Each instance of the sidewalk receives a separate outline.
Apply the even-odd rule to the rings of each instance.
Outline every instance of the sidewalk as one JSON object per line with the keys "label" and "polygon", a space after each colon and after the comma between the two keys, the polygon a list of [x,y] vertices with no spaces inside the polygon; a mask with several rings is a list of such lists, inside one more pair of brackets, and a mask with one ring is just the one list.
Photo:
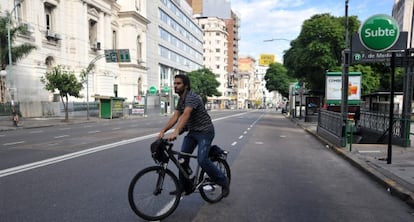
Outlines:
{"label": "sidewalk", "polygon": [[63,117],[38,118],[23,118],[19,123],[18,127],[13,126],[13,122],[11,120],[9,116],[0,116],[0,132],[3,131],[16,130],[34,128],[48,127],[53,126],[60,125],[83,124],[91,123],[95,122],[112,121],[119,121],[131,119],[147,118],[140,115],[129,115],[131,116],[126,116],[122,118],[107,119],[103,119],[96,117],[91,116],[88,120],[85,116],[79,117],[69,117],[69,121],[65,122]]}
{"label": "sidewalk", "polygon": [[353,145],[348,144],[347,147],[336,147],[316,134],[317,128],[317,123],[315,122],[311,123],[296,119],[291,120],[295,122],[306,131],[325,143],[328,147],[348,161],[352,164],[360,169],[383,186],[387,191],[403,200],[412,207],[414,207],[414,147],[403,147],[392,145],[392,149],[391,164],[387,164],[388,144],[351,144]]}

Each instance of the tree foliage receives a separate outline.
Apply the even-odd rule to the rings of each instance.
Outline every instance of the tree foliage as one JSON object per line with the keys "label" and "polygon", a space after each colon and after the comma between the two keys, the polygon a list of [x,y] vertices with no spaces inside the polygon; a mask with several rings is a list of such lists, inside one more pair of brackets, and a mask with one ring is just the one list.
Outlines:
{"label": "tree foliage", "polygon": [[45,89],[53,93],[58,92],[64,107],[65,113],[65,121],[68,121],[68,100],[70,95],[77,98],[81,98],[80,92],[83,88],[83,84],[77,78],[73,71],[64,70],[61,66],[58,66],[53,68],[50,72],[46,72],[44,76],[41,77],[41,82],[45,85]]}
{"label": "tree foliage", "polygon": [[288,76],[287,74],[287,70],[282,64],[278,63],[272,63],[267,70],[264,78],[266,82],[266,89],[271,92],[272,91],[278,91],[282,96],[287,97],[288,97],[289,93],[289,87],[290,83],[294,82],[293,78]]}
{"label": "tree foliage", "polygon": [[[313,91],[324,91],[325,87],[325,77],[327,69],[331,71],[340,69],[342,58],[342,51],[345,46],[345,17],[335,17],[328,14],[319,14],[313,16],[308,20],[303,23],[301,31],[297,39],[291,42],[291,48],[287,50],[284,56],[284,65],[288,70],[288,74],[298,79],[303,80],[306,84],[307,88]],[[349,16],[349,34],[357,32],[360,23],[355,16]]]}
{"label": "tree foliage", "polygon": [[[10,38],[12,61],[16,62],[27,55],[33,50],[37,48],[35,45],[28,43],[24,43],[17,46],[13,46],[14,41],[18,33],[23,34],[27,34],[28,31],[26,26],[21,25],[14,27],[12,26],[10,29]],[[6,13],[8,15],[0,17],[0,61],[1,65],[0,70],[4,70],[9,63],[8,37],[7,25],[10,13]]]}
{"label": "tree foliage", "polygon": [[218,82],[214,73],[210,70],[206,68],[201,68],[203,69],[196,70],[189,73],[188,74],[191,84],[191,89],[196,93],[200,95],[204,103],[204,105],[207,101],[207,97],[214,96],[219,96],[223,95],[216,88],[220,86],[220,82]]}

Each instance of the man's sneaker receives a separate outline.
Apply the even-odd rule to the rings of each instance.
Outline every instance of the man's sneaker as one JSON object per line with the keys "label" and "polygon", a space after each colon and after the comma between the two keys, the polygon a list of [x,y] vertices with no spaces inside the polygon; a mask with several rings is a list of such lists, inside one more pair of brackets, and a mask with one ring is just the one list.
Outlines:
{"label": "man's sneaker", "polygon": [[223,197],[227,197],[228,196],[230,192],[229,183],[226,183],[226,184],[222,186],[222,195]]}

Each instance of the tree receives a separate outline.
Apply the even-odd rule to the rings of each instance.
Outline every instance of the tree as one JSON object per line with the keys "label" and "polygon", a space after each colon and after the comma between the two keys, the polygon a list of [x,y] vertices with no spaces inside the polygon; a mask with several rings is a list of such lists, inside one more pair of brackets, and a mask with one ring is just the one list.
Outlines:
{"label": "tree", "polygon": [[287,70],[282,64],[278,63],[272,63],[267,70],[264,78],[266,82],[266,89],[271,92],[272,91],[278,91],[282,96],[287,97],[289,96],[289,87],[290,83],[294,82],[293,78],[288,76],[287,74]]}
{"label": "tree", "polygon": [[80,98],[80,91],[83,89],[83,85],[81,81],[79,81],[73,71],[63,70],[61,66],[58,66],[53,68],[50,72],[46,72],[44,76],[41,77],[41,82],[45,85],[45,89],[53,93],[58,91],[62,102],[64,107],[65,115],[65,121],[68,121],[68,102],[69,96],[74,96],[72,97]]}
{"label": "tree", "polygon": [[[10,28],[10,37],[11,41],[10,42],[11,46],[12,61],[16,62],[27,55],[33,50],[36,49],[36,46],[29,43],[24,43],[17,46],[13,46],[13,43],[18,33],[23,34],[23,35],[28,33],[27,27],[22,25],[18,25],[20,26]],[[0,61],[1,65],[0,70],[4,70],[9,64],[9,60],[8,39],[8,33],[7,26],[8,20],[10,16],[11,16],[9,12],[6,16],[0,18]]]}
{"label": "tree", "polygon": [[189,73],[188,74],[191,84],[191,89],[196,93],[200,95],[205,105],[207,101],[207,97],[215,96],[219,96],[223,95],[216,88],[220,86],[220,82],[218,82],[216,78],[214,73],[210,70],[206,68],[201,68],[203,69],[196,70]]}
{"label": "tree", "polygon": [[[344,49],[345,35],[345,17],[335,17],[328,14],[319,14],[313,16],[308,20],[303,23],[301,31],[297,39],[291,42],[291,48],[287,50],[284,56],[284,65],[288,70],[288,74],[295,78],[303,80],[306,84],[307,88],[313,91],[324,91],[325,87],[325,81],[326,69],[331,71],[340,69],[342,62],[342,50]],[[360,23],[355,16],[349,16],[349,34],[357,32]]]}

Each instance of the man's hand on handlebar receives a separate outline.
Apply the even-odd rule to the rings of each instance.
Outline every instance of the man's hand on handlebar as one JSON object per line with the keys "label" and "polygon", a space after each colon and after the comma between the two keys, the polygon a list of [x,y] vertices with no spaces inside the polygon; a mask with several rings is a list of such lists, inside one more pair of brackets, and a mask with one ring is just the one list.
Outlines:
{"label": "man's hand on handlebar", "polygon": [[177,139],[178,135],[178,134],[175,130],[174,132],[170,134],[167,138],[168,141],[173,141]]}
{"label": "man's hand on handlebar", "polygon": [[158,136],[158,139],[160,139],[164,137],[164,131],[161,131]]}

